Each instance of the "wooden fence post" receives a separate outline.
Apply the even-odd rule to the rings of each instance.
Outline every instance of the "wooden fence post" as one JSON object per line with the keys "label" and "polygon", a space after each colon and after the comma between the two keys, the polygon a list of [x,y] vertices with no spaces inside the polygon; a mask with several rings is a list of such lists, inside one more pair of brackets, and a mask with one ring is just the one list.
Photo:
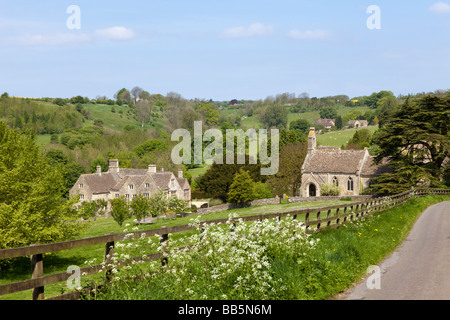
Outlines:
{"label": "wooden fence post", "polygon": [[[166,231],[161,234],[160,244],[162,245],[162,252],[161,263],[163,266],[167,265],[168,261],[168,257],[164,257],[165,251],[166,253],[166,248],[168,239],[168,235],[167,231]],[[167,229],[167,226],[164,226],[160,228],[163,229]]]}
{"label": "wooden fence post", "polygon": [[114,241],[110,241],[112,242],[107,242],[105,245],[105,253],[104,257],[106,269],[106,280],[110,282],[112,269],[107,266],[107,265],[112,263],[113,262],[114,248]]}
{"label": "wooden fence post", "polygon": [[[36,254],[30,256],[31,270],[31,277],[32,279],[36,279],[43,276],[44,275],[43,266],[43,258],[42,254]],[[32,290],[32,299],[35,300],[44,300],[44,287],[37,287]]]}
{"label": "wooden fence post", "polygon": [[308,211],[305,215],[305,231],[308,232],[309,228],[309,214],[310,214]]}
{"label": "wooden fence post", "polygon": [[[331,209],[328,209],[326,218],[329,219],[331,215]],[[328,220],[327,222],[327,226],[328,228],[331,224],[331,220]]]}

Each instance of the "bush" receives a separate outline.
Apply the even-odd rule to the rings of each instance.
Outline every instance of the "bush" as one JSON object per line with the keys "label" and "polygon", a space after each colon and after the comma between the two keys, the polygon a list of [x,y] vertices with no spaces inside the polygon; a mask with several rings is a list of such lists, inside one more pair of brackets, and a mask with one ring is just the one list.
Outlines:
{"label": "bush", "polygon": [[338,186],[329,184],[330,183],[324,183],[321,188],[321,196],[339,196],[340,192],[340,190]]}
{"label": "bush", "polygon": [[264,199],[273,198],[274,196],[271,189],[270,185],[269,185],[266,183],[264,183],[259,181],[255,183],[254,184],[254,188],[255,198],[253,199]]}

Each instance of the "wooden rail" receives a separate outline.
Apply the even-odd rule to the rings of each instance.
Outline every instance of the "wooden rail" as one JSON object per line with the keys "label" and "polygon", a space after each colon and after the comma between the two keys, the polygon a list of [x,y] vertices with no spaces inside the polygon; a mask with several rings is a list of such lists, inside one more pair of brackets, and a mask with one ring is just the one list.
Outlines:
{"label": "wooden rail", "polygon": [[[111,272],[108,268],[104,268],[111,260],[114,253],[114,243],[126,239],[134,238],[149,237],[161,234],[161,242],[169,240],[167,235],[195,229],[191,224],[169,227],[163,227],[156,229],[106,235],[48,244],[37,244],[26,247],[13,248],[0,250],[0,259],[8,259],[26,256],[30,257],[32,275],[31,279],[4,285],[0,285],[0,296],[13,293],[32,289],[33,300],[44,300],[44,287],[53,284],[66,281],[72,276],[66,272],[44,276],[43,265],[43,254],[103,244],[105,245],[104,264],[80,268],[80,274],[84,276],[93,275],[100,271]],[[294,220],[300,215],[305,215],[304,225],[307,233],[316,233],[329,228],[336,228],[347,222],[365,217],[384,210],[395,207],[414,197],[419,197],[429,194],[439,194],[446,195],[450,194],[450,189],[416,189],[392,196],[372,199],[355,203],[324,207],[308,208],[287,212],[257,215],[235,218],[247,222],[291,216]],[[144,261],[152,261],[160,259],[162,263],[167,263],[167,257],[163,257],[162,253],[153,253],[148,255]],[[62,295],[51,299],[78,299],[81,293],[76,291]],[[208,220],[201,221],[201,225],[210,224],[224,224],[230,219],[222,219]],[[121,260],[115,262],[116,266],[123,266],[127,261]],[[137,260],[142,258],[133,258]]]}

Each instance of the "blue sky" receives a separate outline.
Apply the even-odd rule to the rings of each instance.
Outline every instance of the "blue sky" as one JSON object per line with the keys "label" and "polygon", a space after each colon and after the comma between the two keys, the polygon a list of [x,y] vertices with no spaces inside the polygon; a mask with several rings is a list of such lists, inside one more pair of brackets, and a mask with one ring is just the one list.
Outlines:
{"label": "blue sky", "polygon": [[[177,92],[187,99],[198,98],[219,100],[244,99],[263,99],[268,96],[286,92],[298,94],[305,92],[318,97],[341,94],[353,97],[383,90],[392,90],[396,95],[450,88],[450,1],[365,1],[237,0],[218,1],[210,0],[90,1],[62,0],[30,1],[0,1],[0,91],[21,97],[69,97],[80,95],[94,98],[100,94],[111,98],[119,89],[139,86],[151,93]],[[380,10],[380,29],[369,29],[367,25],[374,12],[366,12],[370,5],[376,5]],[[76,5],[80,10],[79,20],[72,20],[73,11],[66,13],[70,5]],[[80,29],[68,29],[67,20],[80,22]]]}

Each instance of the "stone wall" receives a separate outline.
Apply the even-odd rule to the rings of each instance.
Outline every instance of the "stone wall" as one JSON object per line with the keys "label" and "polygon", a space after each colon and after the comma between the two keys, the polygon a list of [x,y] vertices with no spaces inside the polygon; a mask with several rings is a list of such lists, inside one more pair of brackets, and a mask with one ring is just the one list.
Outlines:
{"label": "stone wall", "polygon": [[[233,204],[228,204],[228,203],[210,207],[198,209],[198,214],[201,215],[214,212],[239,208],[246,206],[256,206],[270,204],[278,204],[282,201],[278,196],[274,198],[262,199],[254,200],[243,205]],[[338,201],[344,197],[340,196],[323,196],[321,197],[291,197],[287,198],[289,202],[295,203],[296,202],[301,202],[324,201]],[[344,198],[351,198],[352,201],[363,201],[372,198],[372,196],[368,195],[362,196],[349,196]]]}
{"label": "stone wall", "polygon": [[372,198],[372,196],[368,195],[363,195],[361,196],[329,196],[309,197],[292,197],[288,198],[288,201],[293,203],[298,202],[302,202],[321,201],[338,201],[342,199],[343,198],[349,198],[353,201],[363,201]]}

